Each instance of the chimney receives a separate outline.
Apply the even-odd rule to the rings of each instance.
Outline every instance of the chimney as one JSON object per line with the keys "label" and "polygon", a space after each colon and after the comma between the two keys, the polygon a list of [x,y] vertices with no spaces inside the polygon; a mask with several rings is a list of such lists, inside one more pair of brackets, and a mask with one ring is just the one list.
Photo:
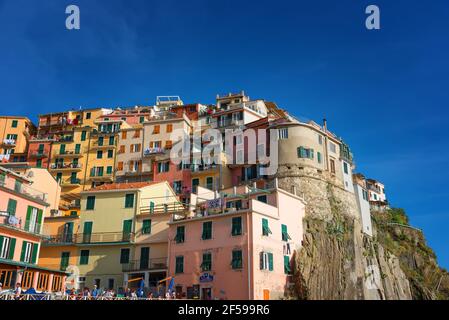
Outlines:
{"label": "chimney", "polygon": [[325,117],[323,120],[323,129],[326,133],[327,131],[327,121]]}
{"label": "chimney", "polygon": [[233,188],[233,194],[237,194],[237,188],[235,185]]}

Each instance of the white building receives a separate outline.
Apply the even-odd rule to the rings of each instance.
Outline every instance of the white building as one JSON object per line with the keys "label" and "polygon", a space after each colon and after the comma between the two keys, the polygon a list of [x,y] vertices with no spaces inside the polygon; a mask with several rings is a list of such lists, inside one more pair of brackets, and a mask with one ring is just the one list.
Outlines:
{"label": "white building", "polygon": [[354,191],[356,198],[360,214],[361,215],[362,229],[365,234],[369,236],[373,236],[372,229],[372,223],[370,211],[370,206],[367,188],[366,187],[366,181],[363,175],[359,174],[353,174],[354,187]]}

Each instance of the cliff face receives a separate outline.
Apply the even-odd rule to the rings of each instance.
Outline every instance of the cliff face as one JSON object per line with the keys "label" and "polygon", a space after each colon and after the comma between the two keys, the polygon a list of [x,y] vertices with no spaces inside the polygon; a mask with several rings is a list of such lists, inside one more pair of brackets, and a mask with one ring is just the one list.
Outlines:
{"label": "cliff face", "polygon": [[[278,172],[279,186],[286,190],[291,190],[294,185],[298,193],[303,195],[306,201],[306,216],[304,220],[304,237],[302,249],[296,254],[294,271],[295,291],[291,296],[300,299],[376,299],[398,300],[447,298],[447,284],[449,276],[437,266],[433,252],[426,246],[420,231],[390,223],[390,213],[373,214],[377,219],[373,221],[374,237],[369,237],[363,234],[355,196],[338,186],[332,177],[326,177],[312,169],[292,166],[281,167]],[[428,280],[430,274],[434,274],[432,280]],[[434,293],[437,287],[439,281],[438,294]],[[436,280],[439,276],[442,280]]]}

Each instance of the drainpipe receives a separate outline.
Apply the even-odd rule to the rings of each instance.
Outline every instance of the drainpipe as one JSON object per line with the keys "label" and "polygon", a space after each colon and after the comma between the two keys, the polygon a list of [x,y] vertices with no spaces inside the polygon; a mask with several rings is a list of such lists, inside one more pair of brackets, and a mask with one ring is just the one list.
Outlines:
{"label": "drainpipe", "polygon": [[247,231],[247,264],[248,272],[247,270],[248,276],[248,298],[250,301],[252,297],[251,288],[251,264],[250,245],[250,238],[251,240],[249,224],[250,218],[250,214],[248,210],[247,215],[246,227]]}

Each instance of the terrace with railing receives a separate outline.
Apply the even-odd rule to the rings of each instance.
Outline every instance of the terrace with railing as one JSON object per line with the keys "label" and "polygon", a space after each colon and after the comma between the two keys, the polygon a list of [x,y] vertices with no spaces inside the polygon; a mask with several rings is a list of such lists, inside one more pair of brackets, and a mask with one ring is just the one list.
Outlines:
{"label": "terrace with railing", "polygon": [[50,170],[80,170],[82,169],[82,165],[78,163],[55,163],[50,165]]}
{"label": "terrace with railing", "polygon": [[139,260],[133,260],[126,264],[122,264],[122,271],[125,272],[139,271],[148,270],[163,270],[167,269],[168,265],[168,260],[167,256],[162,258],[143,259]]}
{"label": "terrace with railing", "polygon": [[8,178],[0,174],[0,187],[3,188],[7,189],[9,191],[14,192],[29,199],[33,200],[37,200],[45,202],[47,199],[47,194],[37,190],[29,186],[22,183],[18,183],[16,179],[14,184],[12,181],[8,181]]}
{"label": "terrace with railing", "polygon": [[12,147],[16,146],[16,140],[14,139],[4,139],[2,143],[4,147],[5,146],[8,147]]}
{"label": "terrace with railing", "polygon": [[12,215],[5,211],[0,211],[0,226],[7,227],[7,228],[23,232],[32,233],[32,234],[41,235],[41,236],[46,234],[47,228],[44,224],[36,223],[32,223],[24,221],[23,220]]}
{"label": "terrace with railing", "polygon": [[48,245],[55,245],[78,244],[82,245],[97,244],[103,244],[126,243],[130,243],[134,242],[135,238],[134,233],[120,232],[104,232],[100,233],[64,233],[52,235],[48,235],[43,241],[43,244]]}

